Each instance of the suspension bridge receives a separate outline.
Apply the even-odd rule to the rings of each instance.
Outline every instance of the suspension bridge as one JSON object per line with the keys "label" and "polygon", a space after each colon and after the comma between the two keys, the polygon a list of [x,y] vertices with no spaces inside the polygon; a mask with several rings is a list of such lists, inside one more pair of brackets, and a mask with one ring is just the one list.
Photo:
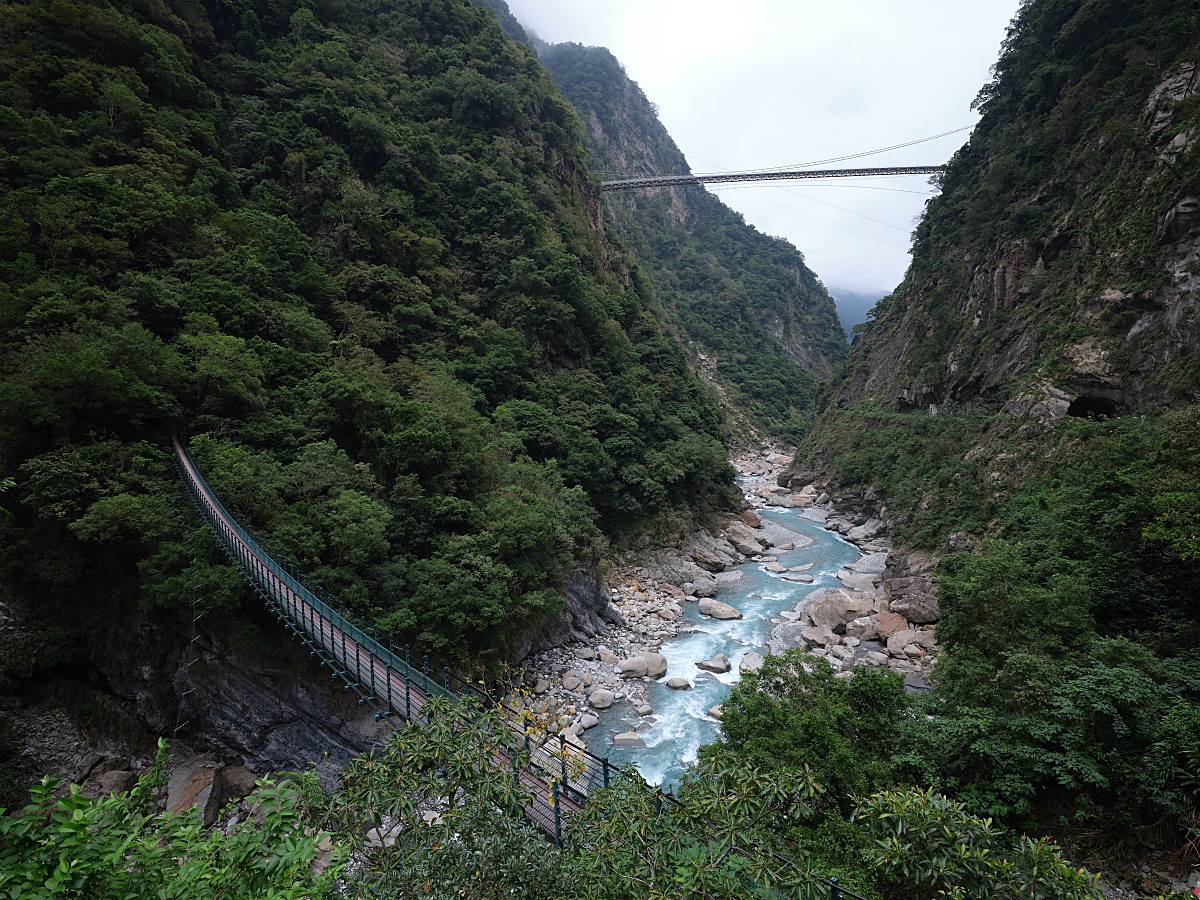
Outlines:
{"label": "suspension bridge", "polygon": [[818,169],[795,169],[771,171],[756,171],[704,174],[669,175],[661,176],[651,175],[639,177],[602,181],[601,190],[610,192],[694,184],[710,184],[816,179],[915,175],[933,175],[942,171],[942,166],[903,166],[897,167]]}
{"label": "suspension bridge", "polygon": [[[424,710],[430,698],[474,699],[486,707],[497,707],[496,701],[474,684],[445,669],[431,674],[427,656],[416,666],[408,646],[398,647],[392,638],[379,636],[379,630],[320,592],[297,569],[272,557],[246,528],[239,524],[215,495],[178,436],[173,436],[176,467],[197,509],[229,559],[286,628],[348,690],[358,694],[360,703],[372,703],[378,711],[375,719],[393,718],[420,724],[429,722]],[[524,752],[499,751],[479,762],[510,774],[530,798],[523,811],[528,820],[559,847],[564,844],[564,816],[582,809],[592,791],[609,785],[612,778],[640,778],[556,734],[530,733],[524,719],[506,705],[499,706],[514,734],[516,747],[524,746]],[[809,888],[828,892],[830,899],[866,900],[840,886],[836,880],[809,876]],[[776,865],[798,869],[794,862],[761,847],[749,848],[771,857]],[[680,801],[668,792],[657,791],[657,809]]]}

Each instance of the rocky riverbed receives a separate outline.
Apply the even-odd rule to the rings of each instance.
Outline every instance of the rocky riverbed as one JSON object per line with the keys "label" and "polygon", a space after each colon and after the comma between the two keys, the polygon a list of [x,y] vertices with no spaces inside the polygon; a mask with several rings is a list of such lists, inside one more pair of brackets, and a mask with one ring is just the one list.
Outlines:
{"label": "rocky riverbed", "polygon": [[[525,690],[509,698],[512,704],[528,706],[548,728],[578,742],[600,722],[600,712],[623,702],[645,719],[642,725],[612,738],[614,746],[636,748],[643,742],[639,731],[654,722],[654,709],[647,699],[647,686],[661,679],[672,689],[687,690],[692,684],[674,672],[662,645],[694,627],[684,613],[688,604],[696,603],[701,614],[719,619],[740,618],[742,613],[717,597],[731,593],[744,573],[736,568],[748,562],[760,563],[763,571],[797,585],[813,582],[807,564],[784,566],[779,556],[802,548],[810,539],[758,513],[764,509],[800,509],[800,516],[844,536],[865,554],[837,575],[842,586],[812,590],[773,620],[767,647],[773,654],[795,647],[824,658],[845,678],[858,666],[884,666],[903,673],[909,690],[923,690],[937,653],[933,629],[938,617],[936,586],[928,576],[935,561],[926,555],[895,555],[886,535],[886,508],[869,498],[842,505],[823,491],[811,476],[788,472],[789,457],[770,451],[743,455],[734,461],[745,493],[745,508],[739,516],[725,518],[715,533],[700,531],[673,548],[659,550],[611,569],[605,579],[608,626],[588,638],[532,655],[523,677]],[[761,664],[751,652],[740,659],[741,672]],[[713,662],[713,672],[734,665],[725,659]]]}

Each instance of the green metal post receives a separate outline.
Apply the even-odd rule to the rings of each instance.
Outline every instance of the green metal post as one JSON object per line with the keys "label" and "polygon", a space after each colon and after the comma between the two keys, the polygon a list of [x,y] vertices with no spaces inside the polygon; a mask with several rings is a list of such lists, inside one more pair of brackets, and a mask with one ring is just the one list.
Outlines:
{"label": "green metal post", "polygon": [[839,885],[839,881],[837,877],[833,877],[830,879],[831,891],[831,900],[841,900],[841,893]]}
{"label": "green metal post", "polygon": [[559,790],[556,782],[552,786],[552,792],[555,832],[555,842],[558,847],[562,847],[561,822],[560,808],[559,801]]}

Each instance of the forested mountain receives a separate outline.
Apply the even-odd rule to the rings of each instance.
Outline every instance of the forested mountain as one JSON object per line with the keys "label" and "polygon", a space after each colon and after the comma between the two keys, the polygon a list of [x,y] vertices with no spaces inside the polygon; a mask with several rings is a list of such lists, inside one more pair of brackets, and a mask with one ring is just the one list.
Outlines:
{"label": "forested mountain", "polygon": [[1129,833],[1148,843],[1184,843],[1199,820],[1200,648],[1200,282],[1195,271],[1200,250],[1200,4],[1193,0],[1026,0],[1012,23],[991,83],[978,96],[981,123],[941,176],[941,188],[917,229],[911,269],[856,339],[795,466],[811,469],[843,497],[870,495],[885,506],[895,541],[939,555],[940,653],[929,711],[936,726],[913,778],[933,780],[982,812],[1071,831],[1084,846],[1105,837],[1119,853],[1131,853]]}
{"label": "forested mountain", "polygon": [[[120,614],[121,604],[170,607],[193,600],[188,578],[197,577],[203,609],[234,608],[245,588],[210,548],[190,568],[184,540],[192,528],[170,461],[168,434],[183,432],[218,492],[275,547],[346,601],[426,650],[472,664],[505,658],[560,601],[563,583],[578,560],[588,564],[603,542],[704,517],[728,504],[731,481],[716,400],[692,374],[645,277],[603,230],[600,198],[588,172],[579,120],[529,50],[507,38],[490,13],[463,1],[294,2],[11,0],[0,5],[0,342],[0,470],[19,482],[5,500],[16,517],[0,524],[6,582],[50,608]],[[7,676],[38,665],[0,653]]]}
{"label": "forested mountain", "polygon": [[[278,551],[351,606],[435,658],[484,675],[522,653],[581,565],[594,592],[598,551],[677,530],[736,503],[717,398],[689,369],[708,355],[720,385],[782,435],[803,435],[821,368],[847,351],[828,297],[793,249],[754,232],[699,189],[603,201],[589,167],[678,171],[683,158],[607,50],[537,45],[582,116],[559,93],[500,0],[325,0],[0,0],[0,487],[13,518],[0,518],[0,804],[13,794],[10,727],[19,718],[37,753],[58,741],[100,792],[128,746],[97,752],[97,735],[187,727],[177,693],[193,684],[235,737],[272,745],[297,709],[328,724],[334,712],[270,689],[308,690],[298,664],[236,665],[262,643],[242,581],[191,517],[170,460],[168,435],[182,433],[219,494]],[[910,695],[899,672],[862,665],[851,676],[796,648],[749,667],[720,710],[722,730],[669,799],[607,766],[557,848],[519,819],[531,741],[492,710],[430,701],[427,724],[398,729],[385,750],[350,761],[331,788],[316,769],[272,788],[209,831],[198,816],[157,813],[165,753],[134,789],[97,800],[43,786],[27,815],[0,815],[0,891],[8,895],[455,898],[829,897],[831,874],[863,898],[1101,898],[1099,885],[1063,860],[1097,859],[1152,894],[1145,850],[1190,867],[1200,827],[1200,459],[1195,270],[1200,254],[1200,0],[1026,0],[1014,20],[972,140],[951,163],[920,227],[911,272],[856,339],[796,457],[806,479],[884,516],[901,551],[931,549],[941,563],[906,577],[890,569],[874,609],[906,621],[892,591],[912,587],[938,624],[932,690]],[[543,768],[555,797],[573,798],[573,749]],[[350,730],[342,717],[288,758]],[[397,722],[355,709],[373,736]],[[68,704],[86,726],[62,727]]]}
{"label": "forested mountain", "polygon": [[[730,399],[730,407],[749,414],[749,423],[761,432],[795,440],[806,432],[817,387],[846,352],[832,300],[797,250],[786,241],[760,233],[701,186],[689,186],[607,195],[607,222],[630,243],[701,370],[710,371]],[[591,153],[599,170],[620,175],[689,173],[686,159],[662,125],[651,102],[607,49],[569,43],[550,45],[535,43],[541,60],[584,121]]]}
{"label": "forested mountain", "polygon": [[1200,73],[1196,69],[1197,6],[1176,0],[1141,0],[1132,3],[1059,1],[1024,3],[991,84],[977,98],[982,121],[941,177],[941,191],[918,226],[911,270],[897,290],[880,306],[855,355],[855,370],[839,394],[847,402],[866,400],[903,409],[1007,399],[1040,377],[1071,393],[1077,410],[1119,414],[1195,402],[1200,385],[1196,273],[1200,160],[1195,132],[1200,104]]}

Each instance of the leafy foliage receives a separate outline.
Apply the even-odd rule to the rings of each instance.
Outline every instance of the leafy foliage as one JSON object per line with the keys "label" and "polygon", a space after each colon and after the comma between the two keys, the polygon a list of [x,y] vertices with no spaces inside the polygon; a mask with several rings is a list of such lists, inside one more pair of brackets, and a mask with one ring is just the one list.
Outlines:
{"label": "leafy foliage", "polygon": [[895,537],[919,546],[935,546],[951,529],[984,530],[994,510],[995,499],[988,490],[981,465],[968,456],[969,449],[992,418],[985,412],[970,415],[942,414],[936,415],[898,413],[866,405],[855,407],[830,407],[823,412],[796,456],[834,472],[842,488],[855,491],[870,488],[881,490],[887,499]]}
{"label": "leafy foliage", "polygon": [[316,771],[301,776],[302,807],[310,820],[335,833],[355,858],[357,871],[348,884],[349,896],[389,898],[428,897],[434,900],[469,898],[484,900],[513,893],[529,900],[577,896],[561,855],[520,813],[531,799],[502,761],[523,766],[529,757],[507,720],[470,702],[453,703],[433,697],[422,710],[427,722],[400,728],[382,750],[357,757],[339,775],[338,789],[327,794]]}
{"label": "leafy foliage", "polygon": [[186,537],[163,441],[174,428],[191,436],[220,493],[269,541],[346,600],[430,651],[463,659],[485,652],[503,658],[553,608],[571,569],[608,541],[709,516],[730,502],[731,484],[716,402],[697,382],[629,258],[596,228],[599,199],[585,169],[579,121],[529,51],[505,37],[490,13],[461,0],[365,4],[57,2],[0,3],[6,62],[0,74],[0,322],[0,468],[20,474],[19,513],[2,534],[11,575],[67,604],[111,597],[155,607],[177,601],[190,547],[211,609],[237,604],[236,580],[207,544]]}
{"label": "leafy foliage", "polygon": [[901,677],[885,669],[862,669],[851,680],[838,679],[829,663],[794,650],[766,657],[760,670],[749,674],[737,684],[722,708],[722,748],[705,752],[729,752],[769,771],[777,767],[803,768],[829,792],[826,798],[848,815],[852,796],[866,794],[891,782],[890,759],[899,749],[901,719],[907,706]]}
{"label": "leafy foliage", "polygon": [[173,815],[156,811],[156,797],[165,787],[166,744],[162,741],[153,773],[142,777],[132,792],[91,800],[82,796],[79,787],[72,784],[64,794],[60,785],[48,777],[31,789],[32,802],[16,816],[0,815],[0,890],[6,896],[28,898],[94,898],[98,900],[184,900],[219,897],[280,900],[328,896],[342,868],[338,860],[321,876],[314,875],[309,866],[324,835],[307,830],[297,807],[296,785],[265,783],[255,795],[261,824],[249,819],[226,830],[205,828],[195,810]]}
{"label": "leafy foliage", "polygon": [[998,510],[993,527],[1001,536],[983,542],[978,552],[947,555],[939,568],[942,653],[935,673],[940,699],[930,728],[912,729],[902,769],[909,778],[945,787],[977,814],[1050,822],[1057,813],[1099,826],[1119,841],[1134,827],[1148,840],[1171,840],[1193,826],[1200,809],[1194,780],[1180,774],[1200,748],[1197,734],[1179,743],[1178,724],[1195,718],[1199,700],[1191,652],[1200,618],[1195,602],[1198,571],[1156,527],[1163,499],[1188,480],[1198,451],[1195,409],[1151,420],[1076,421],[1062,426],[1048,458]]}
{"label": "leafy foliage", "polygon": [[877,793],[862,804],[855,814],[879,846],[877,862],[884,879],[913,898],[1033,898],[1037,900],[1096,900],[1103,896],[1095,877],[1068,864],[1050,841],[1020,836],[1013,839],[989,820],[972,817],[963,806],[932,791],[902,789]]}

